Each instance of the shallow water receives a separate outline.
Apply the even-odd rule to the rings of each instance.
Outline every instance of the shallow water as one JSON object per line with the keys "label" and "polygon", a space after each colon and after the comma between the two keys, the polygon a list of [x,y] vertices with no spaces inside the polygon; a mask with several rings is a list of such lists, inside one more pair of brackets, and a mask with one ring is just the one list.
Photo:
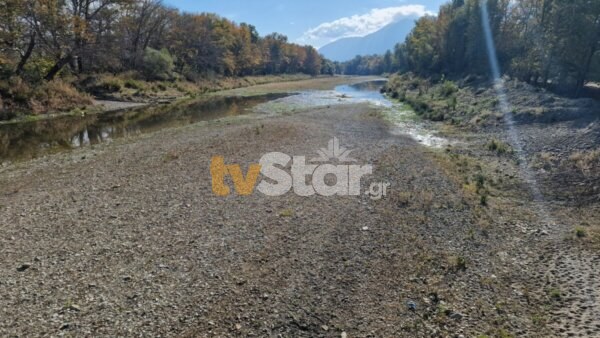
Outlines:
{"label": "shallow water", "polygon": [[379,106],[387,107],[391,107],[392,103],[379,91],[387,80],[375,80],[349,85],[342,85],[338,86],[333,90],[321,90],[303,91],[287,97],[275,100],[259,105],[256,110],[263,112],[274,112],[291,111],[304,108],[328,106],[339,104],[360,103],[368,103]]}
{"label": "shallow water", "polygon": [[270,94],[261,96],[247,97],[213,97],[192,102],[163,106],[145,107],[127,111],[113,112],[83,116],[67,116],[45,120],[24,122],[0,125],[0,162],[15,160],[27,160],[47,154],[113,141],[113,139],[150,132],[166,128],[180,126],[197,122],[244,114],[250,112],[252,108],[259,104],[287,96],[289,94]]}
{"label": "shallow water", "polygon": [[430,123],[420,120],[411,108],[402,103],[392,101],[380,92],[387,80],[381,80],[370,81],[347,85],[341,85],[330,91],[307,91],[283,98],[267,102],[258,106],[256,110],[264,112],[285,112],[303,108],[358,103],[368,103],[379,107],[383,107],[386,119],[393,124],[392,133],[400,135],[408,135],[418,142],[429,147],[440,148],[450,143],[447,139],[437,136]]}

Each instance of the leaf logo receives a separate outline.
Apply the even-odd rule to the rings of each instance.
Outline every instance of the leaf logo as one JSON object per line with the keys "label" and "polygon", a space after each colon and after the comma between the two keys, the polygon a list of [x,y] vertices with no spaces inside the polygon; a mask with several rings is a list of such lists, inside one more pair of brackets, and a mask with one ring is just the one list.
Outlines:
{"label": "leaf logo", "polygon": [[349,157],[350,153],[354,150],[348,150],[345,148],[340,146],[339,141],[337,137],[333,137],[328,143],[328,148],[322,148],[316,152],[320,156],[311,160],[311,161],[316,162],[327,162],[332,159],[336,159],[340,162],[356,162],[356,159]]}

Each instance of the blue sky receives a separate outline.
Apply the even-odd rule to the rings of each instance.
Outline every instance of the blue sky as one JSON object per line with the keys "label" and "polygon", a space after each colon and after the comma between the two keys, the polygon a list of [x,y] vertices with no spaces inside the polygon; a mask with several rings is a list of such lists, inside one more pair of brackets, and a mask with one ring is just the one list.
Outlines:
{"label": "blue sky", "polygon": [[436,13],[439,7],[446,0],[290,0],[163,0],[165,4],[189,12],[210,12],[215,13],[239,23],[246,22],[255,25],[261,35],[277,32],[287,35],[290,41],[305,44],[311,44],[318,47],[340,38],[351,36],[363,36],[373,32],[402,16],[418,16],[427,13]]}

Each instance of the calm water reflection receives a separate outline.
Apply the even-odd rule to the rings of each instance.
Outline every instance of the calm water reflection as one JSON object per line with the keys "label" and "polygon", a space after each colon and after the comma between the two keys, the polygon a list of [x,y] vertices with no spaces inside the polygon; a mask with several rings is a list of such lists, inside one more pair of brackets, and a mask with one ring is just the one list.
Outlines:
{"label": "calm water reflection", "polygon": [[34,158],[45,154],[107,142],[113,139],[150,132],[165,128],[181,126],[187,124],[230,116],[240,115],[249,112],[251,108],[261,103],[287,96],[287,94],[269,94],[269,95],[249,97],[216,97],[208,99],[204,99],[191,103],[141,108],[134,110],[85,116],[68,116],[47,120],[4,125],[0,125],[0,161],[11,160],[22,160]]}

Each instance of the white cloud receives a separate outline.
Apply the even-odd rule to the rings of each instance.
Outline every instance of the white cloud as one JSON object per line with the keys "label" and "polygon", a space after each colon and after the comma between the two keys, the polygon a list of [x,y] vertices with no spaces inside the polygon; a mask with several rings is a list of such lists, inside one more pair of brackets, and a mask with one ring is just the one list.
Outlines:
{"label": "white cloud", "polygon": [[419,17],[428,14],[433,14],[432,12],[428,12],[423,5],[405,5],[403,6],[371,9],[368,13],[360,15],[354,15],[349,17],[345,17],[329,22],[323,23],[316,27],[308,30],[296,41],[303,44],[310,44],[316,47],[319,47],[339,39],[349,37],[364,36],[374,32],[395,21],[403,17]]}

